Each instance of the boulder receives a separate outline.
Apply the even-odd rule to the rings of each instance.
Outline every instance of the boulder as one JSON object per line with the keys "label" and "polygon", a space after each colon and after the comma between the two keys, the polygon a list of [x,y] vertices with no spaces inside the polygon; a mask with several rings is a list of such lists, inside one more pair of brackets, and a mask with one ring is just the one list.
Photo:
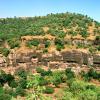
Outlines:
{"label": "boulder", "polygon": [[63,51],[62,54],[64,63],[65,62],[73,63],[77,63],[82,65],[83,61],[82,54],[83,53],[75,50],[71,50],[73,51]]}
{"label": "boulder", "polygon": [[53,57],[52,55],[52,61],[63,61],[63,57],[59,51],[54,52],[52,53]]}
{"label": "boulder", "polygon": [[88,58],[89,54],[84,52],[82,52],[82,54],[83,64],[86,65],[88,64]]}
{"label": "boulder", "polygon": [[0,67],[6,67],[6,59],[1,53],[0,56]]}
{"label": "boulder", "polygon": [[49,68],[54,69],[59,69],[61,65],[61,63],[60,62],[56,62],[52,61],[54,62],[49,62]]}
{"label": "boulder", "polygon": [[94,54],[93,57],[93,66],[97,66],[100,67],[100,54]]}
{"label": "boulder", "polygon": [[31,62],[31,57],[30,57],[27,55],[23,53],[19,54],[16,56],[16,62],[19,63],[24,63]]}

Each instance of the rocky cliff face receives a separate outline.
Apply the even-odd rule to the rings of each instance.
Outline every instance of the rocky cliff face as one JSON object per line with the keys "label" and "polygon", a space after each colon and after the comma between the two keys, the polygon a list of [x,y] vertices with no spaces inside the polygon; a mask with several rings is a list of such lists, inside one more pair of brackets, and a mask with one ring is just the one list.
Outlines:
{"label": "rocky cliff face", "polygon": [[7,65],[7,61],[5,57],[1,54],[0,55],[0,67],[6,67]]}
{"label": "rocky cliff face", "polygon": [[15,51],[11,51],[11,53],[7,56],[9,57],[5,58],[1,55],[0,56],[0,67],[3,67],[7,65],[8,66],[14,66],[12,67],[22,66],[22,65],[27,67],[28,68],[35,68],[37,66],[47,66],[53,69],[64,68],[69,67],[67,66],[71,66],[74,65],[72,66],[78,65],[76,66],[80,65],[79,66],[85,65],[92,66],[98,66],[99,68],[100,64],[100,56],[99,54],[95,54],[91,55],[91,54],[75,50],[72,50],[70,51],[55,52],[51,53],[44,53],[46,54],[39,52],[33,51],[29,51],[25,53],[16,53]]}

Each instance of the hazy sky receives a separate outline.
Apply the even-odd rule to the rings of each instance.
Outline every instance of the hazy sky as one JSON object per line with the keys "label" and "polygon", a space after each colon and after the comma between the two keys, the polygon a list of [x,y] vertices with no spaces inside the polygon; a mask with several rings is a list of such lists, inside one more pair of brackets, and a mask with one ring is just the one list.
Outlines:
{"label": "hazy sky", "polygon": [[65,12],[69,11],[67,12],[72,12],[84,14],[89,16],[100,22],[100,0],[0,0],[0,15],[1,19],[3,17],[8,17],[21,16],[19,17],[24,16],[38,16],[45,15],[51,13],[60,13]]}

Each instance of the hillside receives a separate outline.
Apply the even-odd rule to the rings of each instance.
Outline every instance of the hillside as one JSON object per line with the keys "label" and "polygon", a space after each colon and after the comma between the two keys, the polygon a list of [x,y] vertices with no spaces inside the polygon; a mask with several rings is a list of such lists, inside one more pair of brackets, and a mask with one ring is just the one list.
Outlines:
{"label": "hillside", "polygon": [[[75,39],[83,40],[83,39],[92,41],[93,40],[97,37],[95,36],[100,36],[100,23],[99,23],[88,17],[80,14],[64,13],[61,14],[52,14],[45,16],[41,17],[36,17],[16,18],[17,17],[13,18],[0,19],[0,44],[4,46],[7,45],[3,42],[7,42],[7,43],[10,47],[12,49],[16,47],[19,47],[21,43],[21,37],[24,36],[38,36],[38,35],[42,37],[43,36],[48,34],[53,36],[58,39],[60,38],[61,40],[65,39],[65,41],[69,42],[71,40],[67,41],[67,39]],[[100,47],[98,47],[96,48],[100,48]],[[80,43],[79,45],[81,45]],[[84,48],[84,45],[83,46]]]}
{"label": "hillside", "polygon": [[0,100],[6,100],[4,99],[10,100],[14,99],[15,100],[100,100],[100,23],[87,16],[79,14],[71,13],[67,12],[67,13],[54,14],[50,14],[46,16],[32,17],[19,17],[0,19]]}

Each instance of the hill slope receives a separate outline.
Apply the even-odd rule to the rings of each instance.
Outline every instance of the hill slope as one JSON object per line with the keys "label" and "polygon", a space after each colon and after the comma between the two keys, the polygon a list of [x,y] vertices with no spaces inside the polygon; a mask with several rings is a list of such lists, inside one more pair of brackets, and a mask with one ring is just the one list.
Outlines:
{"label": "hill slope", "polygon": [[[27,43],[22,43],[22,36],[27,36],[26,38],[31,38],[34,36],[40,36],[40,39],[43,35],[46,39],[47,38],[53,37],[61,41],[59,42],[61,43],[57,43],[57,40],[56,43],[56,44],[60,44],[60,46],[57,47],[59,51],[61,48],[65,48],[66,46],[65,44],[72,44],[69,42],[75,40],[88,40],[94,42],[96,39],[96,44],[98,44],[100,40],[100,23],[95,21],[89,17],[80,14],[70,13],[62,13],[60,14],[50,14],[46,16],[40,17],[35,17],[17,18],[12,18],[0,19],[0,38],[1,52],[4,51],[9,51],[7,50],[3,50],[1,49],[7,48],[12,49],[16,47],[24,46]],[[79,47],[90,47],[90,46],[84,46],[84,45],[79,43],[75,48]],[[100,50],[100,46],[96,46],[96,49],[97,49]],[[91,44],[91,49],[95,49]],[[28,43],[28,45],[31,45],[33,43]],[[53,44],[52,48],[56,47]],[[75,42],[72,45],[77,43]],[[69,41],[65,41],[68,40],[70,40]],[[61,45],[63,45],[64,43],[64,46]],[[70,46],[73,47],[75,46]],[[45,36],[46,34],[46,37]],[[29,39],[30,40],[32,39]]]}

